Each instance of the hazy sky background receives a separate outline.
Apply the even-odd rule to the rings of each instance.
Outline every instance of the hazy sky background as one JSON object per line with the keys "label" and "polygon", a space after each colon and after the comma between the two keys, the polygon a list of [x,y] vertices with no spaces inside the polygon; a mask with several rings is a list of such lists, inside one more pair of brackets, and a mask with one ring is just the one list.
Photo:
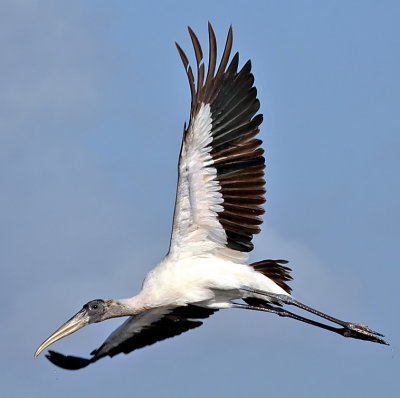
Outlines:
{"label": "hazy sky background", "polygon": [[[0,3],[0,298],[2,303],[0,373],[2,394],[6,397],[136,396],[141,397],[269,396],[294,397],[399,397],[399,364],[400,324],[398,304],[399,261],[400,79],[400,3],[396,1],[186,1],[89,1],[4,1]],[[193,59],[187,24],[195,30],[207,55],[207,20],[213,23],[220,51],[231,23],[234,31],[234,50],[240,53],[241,66],[251,57],[264,120],[261,133],[268,163],[266,171],[268,194],[262,235],[256,236],[252,261],[268,258],[287,258],[293,269],[295,298],[348,321],[363,322],[386,335],[391,347],[348,339],[292,321],[265,314],[236,310],[220,311],[197,330],[127,355],[104,359],[83,370],[72,373],[55,367],[42,355],[34,361],[33,354],[40,343],[92,298],[130,297],[138,292],[145,274],[165,255],[168,247],[175,192],[177,160],[183,124],[189,115],[189,87],[173,41],[178,41]],[[85,328],[52,346],[58,352],[86,356],[122,321],[115,320]]]}

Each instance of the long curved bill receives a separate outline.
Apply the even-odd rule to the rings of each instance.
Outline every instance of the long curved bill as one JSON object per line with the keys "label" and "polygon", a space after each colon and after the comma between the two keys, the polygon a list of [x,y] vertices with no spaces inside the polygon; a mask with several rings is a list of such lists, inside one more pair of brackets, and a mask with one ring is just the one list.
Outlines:
{"label": "long curved bill", "polygon": [[83,309],[74,316],[64,324],[42,343],[34,354],[34,359],[44,350],[49,346],[55,342],[66,336],[71,334],[85,326],[89,324],[89,318],[85,310]]}

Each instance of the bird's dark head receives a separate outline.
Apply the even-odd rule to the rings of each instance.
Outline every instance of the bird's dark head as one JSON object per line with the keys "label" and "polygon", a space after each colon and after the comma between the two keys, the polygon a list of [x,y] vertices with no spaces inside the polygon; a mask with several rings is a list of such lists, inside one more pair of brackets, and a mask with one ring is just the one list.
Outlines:
{"label": "bird's dark head", "polygon": [[107,302],[101,299],[96,299],[89,302],[84,305],[81,311],[84,311],[86,315],[88,318],[88,322],[89,324],[103,321],[105,319],[105,315],[107,312],[108,307]]}
{"label": "bird's dark head", "polygon": [[58,329],[47,339],[40,345],[35,354],[35,358],[47,347],[60,339],[90,324],[100,322],[104,320],[115,316],[119,316],[116,309],[118,306],[114,300],[105,300],[97,299],[86,303],[80,311]]}

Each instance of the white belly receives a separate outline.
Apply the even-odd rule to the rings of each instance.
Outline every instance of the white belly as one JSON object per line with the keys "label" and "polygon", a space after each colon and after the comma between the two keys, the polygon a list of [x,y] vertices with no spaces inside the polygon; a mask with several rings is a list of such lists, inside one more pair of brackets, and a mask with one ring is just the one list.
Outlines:
{"label": "white belly", "polygon": [[270,279],[248,265],[235,263],[215,257],[194,258],[187,258],[177,261],[172,261],[167,257],[161,264],[149,272],[144,282],[142,291],[144,302],[147,297],[151,298],[151,306],[176,305],[185,305],[191,303],[195,303],[212,308],[230,308],[232,300],[248,297],[261,297],[251,293],[243,292],[241,288],[246,287],[271,293],[288,295],[285,291]]}

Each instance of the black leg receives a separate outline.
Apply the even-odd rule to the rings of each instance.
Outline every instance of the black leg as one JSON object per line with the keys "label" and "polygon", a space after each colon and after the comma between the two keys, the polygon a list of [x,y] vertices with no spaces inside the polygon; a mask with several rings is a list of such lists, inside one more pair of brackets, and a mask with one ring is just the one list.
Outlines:
{"label": "black leg", "polygon": [[[365,325],[348,322],[343,321],[321,312],[305,305],[292,298],[291,296],[271,293],[256,290],[245,287],[240,290],[261,295],[270,298],[275,302],[295,306],[339,325],[344,328],[334,328],[311,320],[307,318],[304,318],[285,310],[274,307],[274,311],[266,311],[276,313],[281,316],[285,316],[305,322],[329,330],[347,337],[366,340],[388,345],[388,343],[376,336],[385,336],[370,329]],[[272,308],[267,303],[265,308]],[[257,306],[253,306],[256,308],[248,308],[251,309],[255,309],[259,310]],[[286,314],[280,313],[282,311]],[[244,307],[248,307],[245,304]]]}
{"label": "black leg", "polygon": [[277,314],[278,316],[291,318],[300,321],[331,331],[339,334],[344,335],[344,328],[337,328],[317,322],[307,318],[298,315],[281,308],[270,305],[264,307],[258,306],[249,305],[237,303],[233,303],[232,307],[235,308],[247,309],[251,310],[262,311]]}

